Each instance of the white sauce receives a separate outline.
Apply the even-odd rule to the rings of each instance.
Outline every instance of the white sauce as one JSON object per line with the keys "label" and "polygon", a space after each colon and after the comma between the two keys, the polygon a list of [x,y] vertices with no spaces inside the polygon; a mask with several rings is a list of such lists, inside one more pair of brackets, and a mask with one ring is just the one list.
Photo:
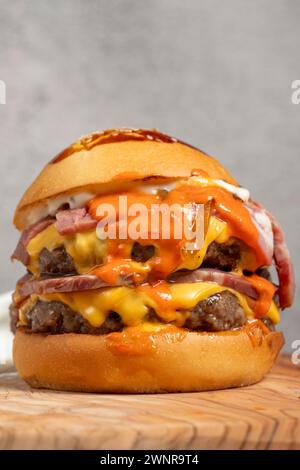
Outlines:
{"label": "white sauce", "polygon": [[246,207],[250,214],[251,218],[255,225],[262,239],[266,253],[270,258],[270,265],[274,251],[274,238],[271,220],[267,214],[264,209],[254,209],[250,206],[246,205]]}
{"label": "white sauce", "polygon": [[249,201],[250,197],[250,191],[245,188],[235,186],[224,181],[223,180],[215,179],[214,182],[219,186],[225,189],[229,192],[233,194],[244,202],[245,202]]}
{"label": "white sauce", "polygon": [[177,182],[172,182],[170,183],[163,183],[155,185],[151,184],[137,185],[136,188],[137,189],[147,194],[151,194],[153,195],[157,194],[158,191],[164,190],[169,192],[175,188],[177,184]]}
{"label": "white sauce", "polygon": [[34,208],[29,212],[27,221],[29,225],[34,224],[43,219],[49,216],[55,216],[59,208],[65,204],[68,204],[71,209],[74,209],[82,207],[90,200],[94,197],[94,194],[86,192],[74,194],[61,196],[50,200],[45,202],[42,206],[38,206]]}

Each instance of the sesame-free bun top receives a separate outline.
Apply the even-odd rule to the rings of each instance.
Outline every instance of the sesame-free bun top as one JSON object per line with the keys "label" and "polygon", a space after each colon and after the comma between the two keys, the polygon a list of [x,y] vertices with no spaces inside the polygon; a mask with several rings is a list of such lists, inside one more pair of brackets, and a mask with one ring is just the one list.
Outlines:
{"label": "sesame-free bun top", "polygon": [[98,132],[85,136],[67,148],[46,166],[24,194],[15,211],[14,222],[17,228],[21,230],[27,227],[29,219],[28,215],[33,207],[42,207],[50,200],[62,195],[88,191],[95,193],[107,190],[116,190],[121,183],[141,180],[152,177],[158,179],[188,177],[195,171],[204,171],[212,178],[222,179],[232,184],[237,183],[218,161],[199,150],[185,143],[154,130],[134,129],[123,128]]}

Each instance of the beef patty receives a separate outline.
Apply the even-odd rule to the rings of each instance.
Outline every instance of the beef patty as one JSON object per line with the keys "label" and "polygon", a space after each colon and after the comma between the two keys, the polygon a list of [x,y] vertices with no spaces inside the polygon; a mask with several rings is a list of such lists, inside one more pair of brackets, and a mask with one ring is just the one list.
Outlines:
{"label": "beef patty", "polygon": [[[62,246],[50,251],[46,247],[42,250],[39,256],[39,267],[41,277],[76,275],[77,273],[73,258],[68,254],[64,246]],[[206,255],[202,264],[202,267],[214,268],[226,271],[231,271],[235,269],[240,258],[240,246],[237,242],[230,245],[225,245],[214,242],[208,247]],[[131,255],[131,259],[138,262],[146,262],[155,255],[155,247],[152,245],[142,245],[137,242],[135,242],[132,248]]]}
{"label": "beef patty", "polygon": [[64,246],[62,246],[50,251],[46,247],[40,252],[39,259],[39,268],[41,277],[53,276],[57,276],[76,275],[77,273],[73,258],[68,254]]}
{"label": "beef patty", "polygon": [[[43,248],[39,255],[39,266],[40,276],[43,278],[55,276],[61,276],[74,275],[78,274],[75,265],[73,258],[68,254],[64,246],[62,246],[50,251],[46,248]],[[142,245],[136,242],[135,242],[132,248],[131,255],[132,260],[139,262],[145,262],[155,255],[155,247],[152,245]]]}
{"label": "beef patty", "polygon": [[[79,314],[63,303],[58,301],[45,302],[40,300],[35,303],[33,307],[25,313],[27,324],[27,328],[36,333],[53,333],[51,334],[67,333],[106,334],[116,331],[121,331],[124,327],[121,317],[115,312],[111,312],[102,326],[98,328],[93,327]],[[221,293],[215,294],[197,304],[192,310],[183,327],[189,330],[198,331],[223,331],[240,327],[246,322],[245,314],[236,297],[230,291],[222,291]],[[14,330],[17,319],[16,316],[16,309],[11,309],[12,327]],[[162,321],[153,310],[151,313],[151,321]]]}
{"label": "beef patty", "polygon": [[[213,241],[209,246],[202,264],[201,267],[214,268],[226,271],[231,271],[236,268],[241,257],[241,248],[239,242],[234,242],[229,245],[219,244]],[[145,262],[155,255],[155,247],[152,245],[142,245],[136,242],[133,246],[131,254],[131,257],[134,261]]]}
{"label": "beef patty", "polygon": [[79,314],[63,303],[58,301],[45,302],[39,300],[25,315],[27,323],[27,328],[36,333],[50,333],[54,334],[63,333],[74,333],[97,334],[107,334],[116,331],[121,331],[124,325],[123,324],[120,316],[114,312],[110,312],[110,313],[101,327],[97,328],[93,327]]}
{"label": "beef patty", "polygon": [[212,242],[209,246],[202,264],[201,267],[212,268],[219,269],[225,271],[233,271],[237,266],[241,256],[241,252],[240,245],[236,242],[229,245],[221,244],[215,243],[217,242]]}
{"label": "beef patty", "polygon": [[155,247],[152,245],[142,245],[137,242],[135,242],[132,248],[131,254],[131,258],[133,261],[140,262],[145,262],[147,261],[154,256],[155,252]]}
{"label": "beef patty", "polygon": [[[42,250],[39,256],[39,267],[41,275],[47,276],[56,275],[73,275],[77,274],[73,258],[68,254],[64,246],[60,247],[50,251],[46,248]],[[132,260],[139,262],[145,262],[155,255],[155,247],[152,245],[142,245],[137,242],[135,242],[132,248],[131,255]]]}
{"label": "beef patty", "polygon": [[240,305],[236,296],[229,291],[226,290],[213,295],[198,303],[191,312],[184,325],[184,327],[191,330],[204,331],[223,331],[241,327],[246,321],[246,317],[243,309]]}

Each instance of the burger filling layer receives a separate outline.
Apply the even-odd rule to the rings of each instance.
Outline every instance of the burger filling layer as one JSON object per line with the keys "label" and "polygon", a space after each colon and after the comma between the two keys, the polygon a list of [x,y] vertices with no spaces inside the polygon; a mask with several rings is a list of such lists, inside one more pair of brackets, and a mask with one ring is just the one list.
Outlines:
{"label": "burger filling layer", "polygon": [[[253,320],[254,316],[244,296],[234,291],[212,283],[202,283],[170,285],[166,283],[158,286],[143,286],[135,288],[124,287],[101,289],[99,291],[75,292],[71,294],[57,293],[40,296],[34,295],[24,303],[15,316],[15,323],[37,333],[80,333],[105,334],[132,326],[144,326],[155,329],[170,324],[193,331],[223,331],[241,327],[249,320]],[[267,316],[271,325],[278,322],[278,311],[273,301]]]}
{"label": "burger filling layer", "polygon": [[[47,302],[38,299],[33,306],[25,312],[24,318],[27,328],[36,333],[74,333],[97,334],[107,334],[113,332],[121,331],[126,327],[121,316],[116,312],[110,311],[102,325],[98,327],[94,327],[77,312],[61,301],[53,301]],[[186,319],[181,327],[194,331],[223,331],[241,327],[247,320],[244,312],[237,298],[230,291],[224,291],[213,295],[197,304],[192,310],[179,312]],[[150,309],[144,321],[153,326],[153,327],[165,324],[164,320],[158,316],[154,309]]]}
{"label": "burger filling layer", "polygon": [[117,208],[118,194],[102,194],[89,201],[84,208],[63,210],[24,231],[14,256],[25,264],[29,273],[17,286],[11,313],[13,327],[19,326],[38,333],[77,333],[106,334],[134,326],[141,326],[152,329],[161,328],[170,324],[193,331],[213,332],[241,328],[248,320],[262,319],[270,326],[279,323],[279,311],[274,301],[277,288],[270,279],[268,269],[274,256],[274,237],[270,231],[271,223],[264,211],[237,190],[206,177],[192,178],[172,184],[169,190],[132,188],[125,193],[130,203],[143,202],[149,209],[144,221],[148,220],[152,204],[190,204],[194,207],[200,204],[205,205],[202,245],[187,249],[187,239],[164,239],[160,234],[146,239],[141,236],[135,241],[129,237],[101,239],[96,227],[102,220],[98,213],[99,206],[108,202]]}

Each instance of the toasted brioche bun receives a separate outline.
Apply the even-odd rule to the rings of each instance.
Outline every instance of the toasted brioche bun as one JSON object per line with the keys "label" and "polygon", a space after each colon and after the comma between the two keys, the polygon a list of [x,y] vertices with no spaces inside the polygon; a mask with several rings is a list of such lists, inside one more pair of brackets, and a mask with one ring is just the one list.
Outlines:
{"label": "toasted brioche bun", "polygon": [[217,160],[194,148],[162,134],[152,131],[125,129],[120,129],[96,133],[83,137],[59,154],[55,162],[50,162],[24,194],[15,211],[14,222],[17,228],[21,230],[27,226],[28,213],[35,207],[64,194],[86,191],[104,191],[106,187],[111,189],[111,184],[115,184],[115,188],[122,182],[134,181],[152,177],[159,178],[168,178],[189,177],[194,170],[204,171],[212,178],[222,179],[233,184],[237,184],[232,177]]}
{"label": "toasted brioche bun", "polygon": [[80,334],[47,335],[28,333],[21,329],[17,331],[14,342],[14,363],[21,377],[32,387],[72,391],[96,392],[135,393],[186,392],[219,389],[249,385],[260,381],[271,368],[283,344],[283,335],[279,332],[266,332],[257,321],[250,331],[248,326],[241,329],[215,333],[203,333],[189,332],[173,327],[154,333],[146,333],[136,328],[129,328],[126,332],[99,336]]}

